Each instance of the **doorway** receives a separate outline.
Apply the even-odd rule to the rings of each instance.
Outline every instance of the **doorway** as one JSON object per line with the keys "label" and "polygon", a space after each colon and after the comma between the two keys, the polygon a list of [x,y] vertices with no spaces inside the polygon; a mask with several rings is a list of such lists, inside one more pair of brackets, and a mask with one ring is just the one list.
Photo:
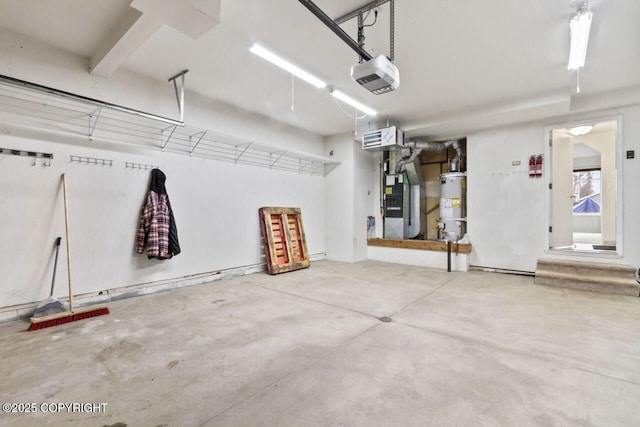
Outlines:
{"label": "doorway", "polygon": [[620,255],[619,229],[621,225],[618,214],[621,195],[618,188],[618,145],[619,119],[604,120],[565,124],[550,130],[549,149],[551,170],[549,187],[550,195],[549,249],[573,252],[616,255]]}

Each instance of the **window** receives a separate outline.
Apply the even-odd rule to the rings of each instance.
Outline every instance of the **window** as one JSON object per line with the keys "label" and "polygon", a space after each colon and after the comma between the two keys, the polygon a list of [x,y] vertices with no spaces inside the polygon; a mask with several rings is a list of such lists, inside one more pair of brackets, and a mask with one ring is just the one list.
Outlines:
{"label": "window", "polygon": [[573,170],[573,213],[600,213],[600,205],[601,199],[600,195],[601,173],[601,169],[595,169],[591,170]]}

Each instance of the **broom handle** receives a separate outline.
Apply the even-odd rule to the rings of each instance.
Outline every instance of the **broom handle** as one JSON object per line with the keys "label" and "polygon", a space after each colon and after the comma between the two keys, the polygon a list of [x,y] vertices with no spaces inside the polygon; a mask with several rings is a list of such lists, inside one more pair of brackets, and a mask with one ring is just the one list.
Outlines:
{"label": "broom handle", "polygon": [[61,241],[61,237],[57,237],[56,242],[55,241],[56,248],[53,273],[50,295],[51,298],[53,296],[54,290],[55,281],[57,266],[59,252],[59,248]]}
{"label": "broom handle", "polygon": [[69,311],[73,312],[73,296],[72,289],[71,268],[69,236],[69,221],[68,204],[67,197],[66,178],[64,172],[62,175],[63,191],[64,199],[65,221],[66,241],[67,263],[68,277],[69,299]]}

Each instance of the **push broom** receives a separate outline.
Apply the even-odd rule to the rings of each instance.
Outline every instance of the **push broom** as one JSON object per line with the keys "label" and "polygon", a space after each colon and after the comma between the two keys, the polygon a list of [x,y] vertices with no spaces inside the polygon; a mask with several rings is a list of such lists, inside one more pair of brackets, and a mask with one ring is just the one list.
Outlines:
{"label": "push broom", "polygon": [[39,318],[56,314],[66,312],[67,310],[63,303],[54,297],[53,298],[57,266],[59,250],[61,239],[61,237],[57,237],[55,244],[56,248],[51,288],[49,297],[41,302],[37,305],[32,318]]}
{"label": "push broom", "polygon": [[103,305],[98,305],[86,307],[78,309],[73,309],[73,296],[71,274],[71,266],[69,236],[69,219],[67,195],[66,182],[65,174],[62,174],[63,193],[64,197],[65,220],[66,242],[67,262],[69,297],[69,310],[40,317],[32,317],[30,326],[28,330],[32,331],[93,317],[109,314],[109,310],[107,306]]}

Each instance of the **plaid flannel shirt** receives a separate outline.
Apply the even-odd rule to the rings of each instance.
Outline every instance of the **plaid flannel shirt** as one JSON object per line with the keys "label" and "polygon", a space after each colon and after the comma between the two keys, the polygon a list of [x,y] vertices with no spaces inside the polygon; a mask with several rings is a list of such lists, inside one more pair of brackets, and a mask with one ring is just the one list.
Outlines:
{"label": "plaid flannel shirt", "polygon": [[171,212],[171,208],[167,194],[158,194],[154,191],[149,191],[140,218],[137,236],[136,252],[142,254],[146,250],[149,258],[167,259],[174,255],[169,251],[169,236]]}

